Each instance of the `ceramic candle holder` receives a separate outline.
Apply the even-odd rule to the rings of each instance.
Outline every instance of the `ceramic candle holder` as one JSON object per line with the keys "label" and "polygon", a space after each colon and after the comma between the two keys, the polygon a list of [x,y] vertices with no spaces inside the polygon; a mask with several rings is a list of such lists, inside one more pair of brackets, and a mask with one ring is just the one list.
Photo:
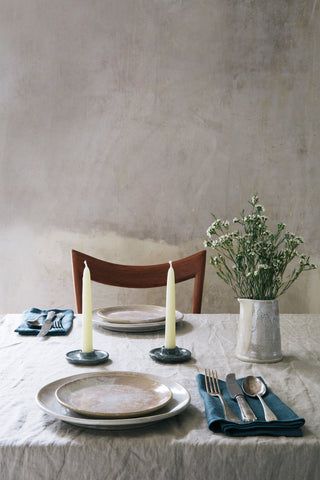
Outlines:
{"label": "ceramic candle holder", "polygon": [[149,352],[150,357],[154,360],[165,363],[180,363],[188,361],[191,357],[191,353],[189,350],[182,348],[176,346],[175,348],[166,348],[163,346],[160,348],[155,348]]}
{"label": "ceramic candle holder", "polygon": [[91,352],[85,353],[80,350],[75,350],[67,353],[66,358],[70,363],[89,366],[94,365],[100,364],[106,362],[109,357],[109,353],[99,350],[94,350]]}

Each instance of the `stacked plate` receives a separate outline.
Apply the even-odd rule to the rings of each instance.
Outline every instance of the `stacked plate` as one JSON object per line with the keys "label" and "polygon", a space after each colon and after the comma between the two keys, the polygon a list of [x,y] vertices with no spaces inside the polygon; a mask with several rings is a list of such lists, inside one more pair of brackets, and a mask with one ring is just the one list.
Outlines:
{"label": "stacked plate", "polygon": [[[142,332],[160,330],[165,327],[165,321],[166,311],[165,307],[149,305],[134,305],[130,306],[119,306],[97,309],[93,311],[93,322],[98,325],[106,329],[115,331],[136,332]],[[183,314],[176,310],[176,322],[180,322],[183,318]]]}
{"label": "stacked plate", "polygon": [[190,394],[182,385],[154,375],[130,372],[97,372],[90,374],[79,374],[64,378],[48,384],[41,388],[36,397],[36,401],[42,410],[60,420],[79,426],[102,429],[119,429],[136,428],[140,426],[148,425],[174,416],[182,412],[190,404]]}

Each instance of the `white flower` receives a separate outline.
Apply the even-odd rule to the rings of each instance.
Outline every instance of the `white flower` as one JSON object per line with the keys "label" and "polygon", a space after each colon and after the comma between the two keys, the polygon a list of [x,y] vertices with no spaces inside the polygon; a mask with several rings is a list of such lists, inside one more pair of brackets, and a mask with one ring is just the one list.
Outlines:
{"label": "white flower", "polygon": [[218,257],[215,257],[211,258],[211,261],[212,265],[217,266],[219,264],[219,260]]}
{"label": "white flower", "polygon": [[265,264],[261,264],[258,266],[258,270],[263,270],[261,269],[266,270],[270,267],[269,266]]}
{"label": "white flower", "polygon": [[218,244],[219,246],[220,241],[219,243],[219,240],[215,240],[211,242],[210,246],[213,248],[215,248]]}
{"label": "white flower", "polygon": [[258,196],[257,195],[253,195],[251,199],[252,204],[256,205],[254,204],[256,204],[258,200]]}

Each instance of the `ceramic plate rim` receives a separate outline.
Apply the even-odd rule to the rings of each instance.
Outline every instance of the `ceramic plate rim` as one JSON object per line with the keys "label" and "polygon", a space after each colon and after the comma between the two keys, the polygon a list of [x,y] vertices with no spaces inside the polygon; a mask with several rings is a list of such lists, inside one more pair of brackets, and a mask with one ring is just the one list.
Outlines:
{"label": "ceramic plate rim", "polygon": [[[79,414],[92,417],[109,418],[125,418],[136,417],[149,414],[164,407],[165,405],[169,403],[172,397],[171,389],[166,385],[164,383],[141,376],[115,373],[114,375],[107,375],[93,376],[89,374],[87,377],[70,381],[65,383],[56,389],[55,394],[56,398],[61,405]],[[92,380],[94,378],[99,378],[101,377],[107,378],[111,377],[111,379],[128,377],[134,379],[138,379],[140,378],[154,384],[154,387],[165,387],[162,397],[162,400],[158,400],[157,403],[149,407],[145,406],[143,409],[126,411],[128,412],[108,413],[83,409],[74,407],[71,402],[61,398],[63,390],[69,387],[70,388],[73,384]]]}
{"label": "ceramic plate rim", "polygon": [[[164,408],[165,411],[157,411],[149,415],[124,419],[103,419],[82,417],[72,412],[63,412],[64,408],[57,401],[55,397],[55,392],[58,387],[67,381],[70,380],[88,376],[88,372],[85,373],[75,374],[52,381],[42,386],[36,394],[35,399],[38,406],[43,412],[69,424],[81,427],[96,429],[111,430],[120,430],[133,429],[153,424],[180,414],[187,408],[191,401],[191,397],[189,391],[182,385],[167,378],[152,374],[140,373],[150,378],[155,379],[165,384],[171,389],[173,396],[171,400]],[[108,372],[100,371],[98,372],[92,372],[91,375],[100,375]],[[53,406],[48,402],[53,401]],[[139,375],[140,372],[133,372]]]}
{"label": "ceramic plate rim", "polygon": [[[108,330],[120,332],[130,332],[134,333],[139,332],[145,332],[159,330],[163,329],[165,326],[165,320],[152,323],[138,323],[132,324],[116,323],[112,323],[105,320],[100,317],[98,317],[97,312],[98,309],[94,309],[92,312],[92,319],[94,324]],[[184,314],[177,310],[176,311],[176,323],[179,323],[184,318]]]}
{"label": "ceramic plate rim", "polygon": [[[144,305],[138,304],[140,305],[121,305],[109,307],[101,307],[97,309],[96,314],[101,318],[109,322],[109,323],[118,324],[134,325],[137,324],[148,324],[158,322],[165,320],[166,312],[166,308],[162,306],[152,305]],[[157,317],[143,321],[129,321],[118,319],[115,320],[108,315],[104,315],[100,312],[104,310],[111,313],[124,311],[137,310],[143,312],[159,312]]]}

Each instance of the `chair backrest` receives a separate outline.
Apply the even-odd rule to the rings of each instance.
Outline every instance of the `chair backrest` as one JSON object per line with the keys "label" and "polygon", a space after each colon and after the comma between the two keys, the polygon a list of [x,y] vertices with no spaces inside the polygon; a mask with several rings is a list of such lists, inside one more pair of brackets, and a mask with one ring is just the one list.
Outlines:
{"label": "chair backrest", "polygon": [[[86,261],[91,273],[91,280],[100,283],[108,285],[131,288],[148,288],[165,286],[167,282],[168,263],[152,265],[137,266],[116,264],[105,261],[74,250],[72,250],[72,256],[73,274],[76,304],[78,313],[82,313],[82,279],[84,267],[84,261]],[[193,255],[171,262],[175,272],[175,282],[177,283],[194,278],[194,284],[191,313],[201,313],[202,297],[205,272],[206,251],[204,250]]]}

